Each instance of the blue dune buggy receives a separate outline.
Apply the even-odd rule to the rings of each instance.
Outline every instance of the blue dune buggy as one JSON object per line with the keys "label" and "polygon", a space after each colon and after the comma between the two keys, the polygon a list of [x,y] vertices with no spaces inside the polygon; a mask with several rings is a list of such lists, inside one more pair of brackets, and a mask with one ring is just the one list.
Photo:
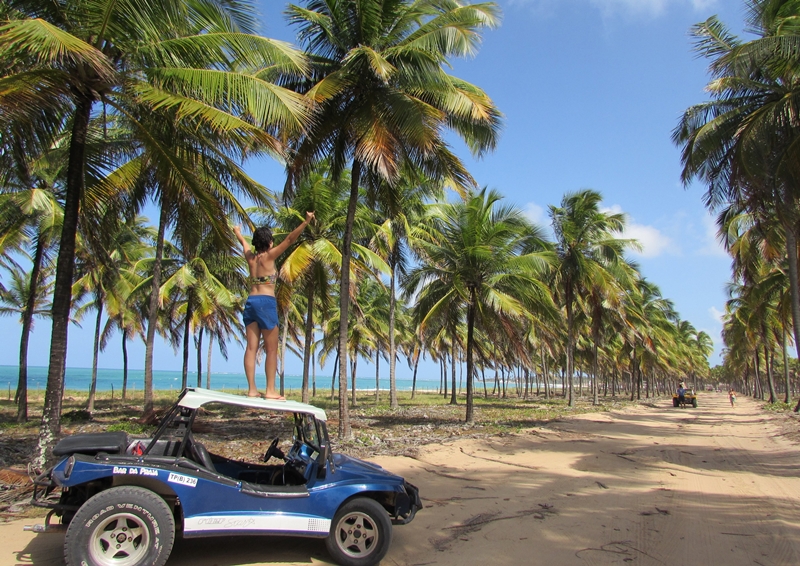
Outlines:
{"label": "blue dune buggy", "polygon": [[[45,525],[33,529],[41,531],[66,529],[64,552],[67,565],[132,566],[163,565],[169,557],[176,535],[184,537],[247,535],[276,535],[326,538],[326,548],[337,563],[349,566],[363,566],[378,563],[389,549],[393,524],[407,524],[422,506],[417,487],[378,466],[331,451],[323,409],[291,401],[255,399],[197,388],[184,390],[151,438],[136,439],[123,432],[77,434],[60,440],[53,452],[63,460],[36,479],[33,504],[50,508]],[[249,435],[233,432],[227,437],[225,427],[237,422],[252,422],[255,415],[264,439],[274,437],[262,458],[259,454],[266,442],[254,446]],[[235,459],[219,454],[226,445],[258,450],[259,458]],[[209,451],[201,440],[211,429],[224,439],[218,450]],[[279,445],[282,426],[292,441],[285,454]],[[60,517],[61,525],[50,524],[53,515]]]}

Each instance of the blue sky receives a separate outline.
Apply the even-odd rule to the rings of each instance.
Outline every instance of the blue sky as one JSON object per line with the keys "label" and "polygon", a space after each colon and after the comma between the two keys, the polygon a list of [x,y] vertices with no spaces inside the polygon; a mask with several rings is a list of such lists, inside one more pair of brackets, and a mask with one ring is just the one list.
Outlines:
{"label": "blue sky", "polygon": [[[701,202],[705,188],[698,184],[685,189],[680,182],[679,149],[671,144],[670,135],[684,109],[706,99],[707,61],[695,58],[689,33],[691,26],[715,14],[736,33],[742,33],[744,13],[742,0],[499,0],[504,17],[500,28],[487,32],[476,59],[454,61],[453,73],[485,89],[506,117],[497,151],[476,162],[455,138],[452,143],[480,185],[494,188],[544,226],[549,224],[547,205],[558,204],[565,193],[591,187],[602,194],[605,208],[627,213],[630,222],[626,236],[639,239],[644,250],[632,255],[647,278],[660,287],[664,296],[672,300],[681,317],[710,334],[716,347],[711,365],[718,363],[721,346],[719,316],[726,300],[725,289],[731,262],[716,242],[714,224]],[[82,329],[69,328],[68,366],[91,367],[92,322],[85,322]],[[284,1],[262,0],[263,35],[294,42],[294,32],[285,25],[282,15]],[[37,321],[30,348],[29,365],[47,365],[50,329],[46,321]],[[0,365],[17,365],[19,326],[17,319],[0,318],[0,331],[11,347],[0,352]],[[267,161],[249,164],[248,169],[257,180],[278,191],[284,184],[283,167]],[[241,348],[231,343],[229,361],[214,353],[213,371],[241,372]],[[155,367],[166,370],[180,369],[181,358],[166,344],[156,345]],[[122,367],[116,340],[100,357],[100,367]],[[144,347],[135,343],[130,350],[131,367],[143,368]],[[288,358],[287,373],[301,374],[301,362]],[[398,378],[411,377],[403,362],[398,365]],[[362,361],[358,375],[369,375],[375,371]]]}

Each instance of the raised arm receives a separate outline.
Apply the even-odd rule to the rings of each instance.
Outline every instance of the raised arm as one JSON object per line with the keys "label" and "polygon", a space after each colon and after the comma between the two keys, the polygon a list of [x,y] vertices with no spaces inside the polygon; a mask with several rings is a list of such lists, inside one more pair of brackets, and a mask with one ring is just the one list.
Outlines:
{"label": "raised arm", "polygon": [[241,229],[239,225],[235,225],[233,229],[235,235],[238,240],[242,246],[245,257],[250,250],[250,246],[248,242],[244,238],[241,233]]}
{"label": "raised arm", "polygon": [[306,217],[304,221],[284,238],[280,244],[274,246],[269,252],[274,259],[284,252],[290,245],[296,241],[305,228],[315,217],[314,212],[306,212]]}

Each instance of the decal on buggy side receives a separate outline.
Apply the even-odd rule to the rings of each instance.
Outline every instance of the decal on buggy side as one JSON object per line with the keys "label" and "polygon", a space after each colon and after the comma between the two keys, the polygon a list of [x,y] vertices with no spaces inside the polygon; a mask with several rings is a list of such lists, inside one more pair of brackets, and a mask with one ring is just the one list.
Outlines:
{"label": "decal on buggy side", "polygon": [[196,487],[197,483],[197,478],[182,475],[174,473],[170,473],[168,477],[169,482],[175,483],[191,487]]}
{"label": "decal on buggy side", "polygon": [[331,520],[319,517],[312,517],[305,515],[294,515],[287,513],[276,513],[278,514],[238,515],[208,515],[184,518],[184,532],[216,531],[225,530],[250,531],[310,532],[321,533],[326,533],[330,531]]}
{"label": "decal on buggy side", "polygon": [[112,473],[119,475],[137,475],[154,477],[158,477],[158,470],[148,468],[126,467],[114,466]]}

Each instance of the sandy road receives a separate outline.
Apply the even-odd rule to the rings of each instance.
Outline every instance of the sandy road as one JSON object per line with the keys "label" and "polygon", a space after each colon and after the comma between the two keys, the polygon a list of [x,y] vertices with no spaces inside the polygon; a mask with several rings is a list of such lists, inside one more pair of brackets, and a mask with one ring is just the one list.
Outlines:
{"label": "sandy road", "polygon": [[[426,506],[411,524],[395,528],[392,547],[383,564],[412,565],[607,565],[616,564],[692,566],[800,565],[800,447],[785,437],[785,418],[762,413],[750,399],[741,399],[733,410],[724,394],[701,394],[699,408],[675,409],[669,402],[619,412],[587,415],[483,442],[469,440],[422,448],[416,458],[394,457],[374,460],[419,486]],[[169,566],[225,566],[267,564],[322,564],[330,561],[320,540],[252,538],[177,541]],[[62,535],[35,535],[21,530],[29,520],[0,525],[0,564],[61,565]]]}

